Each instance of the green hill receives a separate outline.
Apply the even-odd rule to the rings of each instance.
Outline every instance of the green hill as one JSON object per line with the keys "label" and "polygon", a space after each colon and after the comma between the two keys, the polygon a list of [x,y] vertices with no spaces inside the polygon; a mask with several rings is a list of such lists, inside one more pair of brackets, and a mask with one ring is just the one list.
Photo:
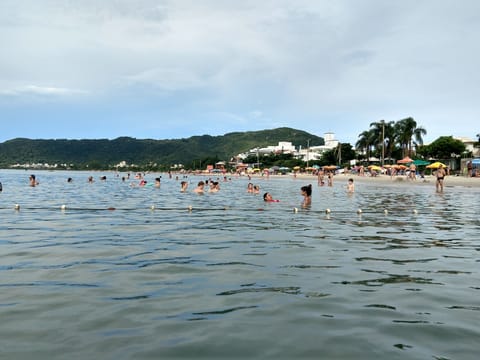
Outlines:
{"label": "green hill", "polygon": [[305,147],[308,140],[310,146],[323,145],[325,139],[300,130],[285,127],[275,129],[258,131],[229,133],[222,136],[215,136],[205,135],[179,139],[156,140],[152,139],[137,139],[129,137],[122,137],[111,140],[107,139],[84,139],[78,140],[56,139],[35,139],[17,138],[0,143],[0,167],[8,168],[15,164],[66,164],[75,168],[109,168],[123,161],[141,166],[148,164],[157,164],[161,167],[169,167],[173,164],[189,164],[206,159],[212,159],[228,161],[236,155],[257,147],[265,147],[271,145],[277,145],[279,141],[285,141],[292,142],[296,147],[300,146]]}

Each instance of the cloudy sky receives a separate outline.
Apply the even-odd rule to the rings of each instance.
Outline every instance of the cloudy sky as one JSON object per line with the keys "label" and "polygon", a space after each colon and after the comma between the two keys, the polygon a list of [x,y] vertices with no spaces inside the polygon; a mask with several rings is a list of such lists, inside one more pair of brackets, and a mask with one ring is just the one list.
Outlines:
{"label": "cloudy sky", "polygon": [[428,131],[425,141],[432,141],[443,135],[475,137],[480,131],[480,0],[391,1],[377,0],[241,0],[88,0],[78,1],[56,0],[0,0],[0,142],[17,137],[40,138],[115,138],[119,136],[164,139],[206,134],[221,135],[229,132],[259,130],[286,126],[308,131],[320,136],[331,130],[341,142],[355,143],[360,132],[368,129],[371,122],[398,120],[411,116]]}

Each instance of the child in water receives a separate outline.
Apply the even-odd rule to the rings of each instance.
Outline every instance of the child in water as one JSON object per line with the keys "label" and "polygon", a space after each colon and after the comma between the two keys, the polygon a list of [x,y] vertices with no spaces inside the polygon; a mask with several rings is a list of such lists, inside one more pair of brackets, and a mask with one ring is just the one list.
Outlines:
{"label": "child in water", "polygon": [[347,186],[347,192],[349,193],[353,193],[355,190],[354,180],[351,177],[348,181]]}

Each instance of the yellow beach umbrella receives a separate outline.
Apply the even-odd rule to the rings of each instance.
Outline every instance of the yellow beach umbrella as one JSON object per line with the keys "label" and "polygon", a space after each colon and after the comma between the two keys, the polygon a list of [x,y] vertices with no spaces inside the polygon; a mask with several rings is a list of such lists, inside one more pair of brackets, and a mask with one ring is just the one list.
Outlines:
{"label": "yellow beach umbrella", "polygon": [[446,165],[442,163],[437,161],[438,162],[435,162],[427,166],[426,167],[426,168],[431,169],[437,169],[441,167],[446,167]]}
{"label": "yellow beach umbrella", "polygon": [[375,165],[372,165],[368,166],[369,169],[375,171],[380,171],[383,169],[379,166]]}

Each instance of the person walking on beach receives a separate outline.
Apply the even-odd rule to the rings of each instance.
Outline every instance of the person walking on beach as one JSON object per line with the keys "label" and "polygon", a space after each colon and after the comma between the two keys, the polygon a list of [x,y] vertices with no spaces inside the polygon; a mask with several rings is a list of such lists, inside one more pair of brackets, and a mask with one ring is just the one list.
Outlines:
{"label": "person walking on beach", "polygon": [[473,166],[472,161],[469,161],[467,164],[467,177],[472,177]]}
{"label": "person walking on beach", "polygon": [[309,185],[301,187],[301,193],[304,198],[302,203],[302,207],[309,207],[311,204],[311,202],[312,186],[310,183]]}
{"label": "person walking on beach", "polygon": [[416,168],[415,164],[412,163],[409,168],[410,172],[409,173],[409,179],[414,180],[416,180]]}
{"label": "person walking on beach", "polygon": [[437,169],[436,174],[436,191],[439,192],[443,192],[443,187],[444,179],[446,175],[446,172],[443,166],[441,166]]}

